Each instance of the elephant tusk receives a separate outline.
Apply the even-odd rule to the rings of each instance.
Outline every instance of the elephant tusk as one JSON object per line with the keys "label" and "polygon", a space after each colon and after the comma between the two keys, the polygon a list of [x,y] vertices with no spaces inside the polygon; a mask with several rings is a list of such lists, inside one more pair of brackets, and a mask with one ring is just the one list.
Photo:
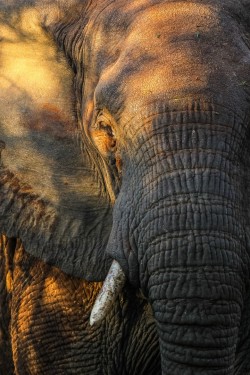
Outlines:
{"label": "elephant tusk", "polygon": [[121,267],[118,262],[114,260],[111,265],[110,269],[101,289],[97,297],[91,312],[90,319],[90,325],[92,326],[101,322],[105,317],[110,310],[114,301],[117,296],[121,291],[125,283],[126,278],[124,273]]}

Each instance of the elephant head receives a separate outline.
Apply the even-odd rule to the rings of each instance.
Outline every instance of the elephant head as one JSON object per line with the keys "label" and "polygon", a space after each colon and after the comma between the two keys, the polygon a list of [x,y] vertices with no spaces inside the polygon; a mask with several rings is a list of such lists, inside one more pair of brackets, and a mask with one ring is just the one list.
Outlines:
{"label": "elephant head", "polygon": [[88,280],[100,281],[105,279],[112,261],[118,262],[128,281],[135,287],[141,289],[152,306],[159,336],[163,374],[231,374],[249,369],[246,352],[250,349],[249,294],[249,166],[250,32],[249,1],[213,0],[175,1],[151,0],[131,1],[59,1],[55,2],[31,0],[1,3],[1,61],[0,136],[2,152],[0,176],[1,189],[0,220],[2,230],[7,236],[20,238],[26,251],[72,275]]}

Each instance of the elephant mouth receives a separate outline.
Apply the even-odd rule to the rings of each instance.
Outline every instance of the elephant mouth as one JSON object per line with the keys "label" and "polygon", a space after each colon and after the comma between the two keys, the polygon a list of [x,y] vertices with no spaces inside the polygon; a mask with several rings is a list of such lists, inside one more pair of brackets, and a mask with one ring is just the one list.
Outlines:
{"label": "elephant mouth", "polygon": [[95,325],[100,324],[107,314],[110,311],[117,296],[121,291],[126,281],[126,277],[121,267],[115,259],[112,263],[108,273],[106,277],[102,287],[97,297],[91,312],[90,319],[90,324],[91,326]]}

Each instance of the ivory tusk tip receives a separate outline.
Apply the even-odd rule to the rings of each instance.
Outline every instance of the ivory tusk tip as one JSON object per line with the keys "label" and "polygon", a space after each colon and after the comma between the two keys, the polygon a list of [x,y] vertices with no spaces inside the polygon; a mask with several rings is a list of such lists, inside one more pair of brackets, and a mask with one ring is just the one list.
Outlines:
{"label": "ivory tusk tip", "polygon": [[89,320],[89,323],[91,327],[95,325],[98,325],[98,323],[100,324],[102,319],[97,319],[96,317],[92,316],[92,313]]}
{"label": "ivory tusk tip", "polygon": [[107,307],[109,307],[109,305],[105,305],[105,302],[104,302],[101,297],[99,301],[99,299],[97,299],[92,309],[89,320],[90,326],[97,325],[101,324],[109,310]]}
{"label": "ivory tusk tip", "polygon": [[89,319],[90,326],[96,325],[101,323],[111,309],[115,299],[122,289],[125,283],[125,275],[117,261],[113,261],[108,274],[105,280],[101,290],[98,295],[91,312],[90,317],[90,321]]}

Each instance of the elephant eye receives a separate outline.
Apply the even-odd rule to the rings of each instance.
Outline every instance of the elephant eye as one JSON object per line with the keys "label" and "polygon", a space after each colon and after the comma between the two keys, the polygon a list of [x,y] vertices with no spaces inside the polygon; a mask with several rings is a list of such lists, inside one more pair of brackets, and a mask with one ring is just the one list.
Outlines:
{"label": "elephant eye", "polygon": [[91,137],[94,143],[101,154],[105,157],[109,157],[112,152],[113,154],[116,150],[117,142],[113,127],[110,119],[103,115],[100,115],[97,119],[94,125],[91,129]]}
{"label": "elephant eye", "polygon": [[120,152],[118,145],[116,133],[117,125],[110,115],[101,113],[97,117],[95,122],[90,128],[90,135],[93,143],[102,157],[105,161],[106,165],[108,166],[107,170],[108,181],[107,185],[112,186],[113,191],[116,196],[120,188],[120,184],[122,176],[122,162]]}
{"label": "elephant eye", "polygon": [[112,136],[113,135],[112,132],[113,134],[112,128],[110,124],[102,120],[103,121],[98,121],[97,126],[100,129],[107,131],[108,134]]}
{"label": "elephant eye", "polygon": [[114,138],[115,138],[113,129],[112,129],[111,125],[103,121],[99,121],[97,127],[101,130],[105,132],[106,132],[107,136]]}

